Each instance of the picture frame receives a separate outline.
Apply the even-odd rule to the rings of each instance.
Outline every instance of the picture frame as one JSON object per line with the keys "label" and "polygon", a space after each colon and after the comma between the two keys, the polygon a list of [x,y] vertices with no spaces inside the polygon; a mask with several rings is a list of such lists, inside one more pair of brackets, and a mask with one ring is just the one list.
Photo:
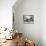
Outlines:
{"label": "picture frame", "polygon": [[24,15],[23,18],[23,23],[26,24],[34,24],[34,15]]}

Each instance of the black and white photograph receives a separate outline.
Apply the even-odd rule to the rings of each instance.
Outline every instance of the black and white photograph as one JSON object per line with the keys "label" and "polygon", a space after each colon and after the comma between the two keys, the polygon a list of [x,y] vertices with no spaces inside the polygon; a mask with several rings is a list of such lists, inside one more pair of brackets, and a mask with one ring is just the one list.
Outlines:
{"label": "black and white photograph", "polygon": [[34,15],[24,15],[23,18],[23,22],[29,24],[33,24],[34,22]]}

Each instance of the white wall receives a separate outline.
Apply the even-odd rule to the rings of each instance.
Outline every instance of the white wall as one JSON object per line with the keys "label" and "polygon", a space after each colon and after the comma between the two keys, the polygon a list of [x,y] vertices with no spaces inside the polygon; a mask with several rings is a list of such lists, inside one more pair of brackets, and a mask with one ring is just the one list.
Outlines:
{"label": "white wall", "polygon": [[12,28],[12,8],[13,4],[17,1],[15,0],[0,0],[0,27],[6,27],[10,29]]}
{"label": "white wall", "polygon": [[[17,32],[22,32],[23,33],[25,38],[28,37],[26,38],[31,39],[35,41],[36,45],[37,46],[41,46],[41,0],[23,0],[23,2],[19,4],[18,4],[17,8],[15,4],[13,7],[13,10],[15,18],[14,17],[15,21],[15,28],[19,31]],[[34,15],[34,24],[24,24],[23,21],[23,15]]]}
{"label": "white wall", "polygon": [[41,36],[42,40],[41,38],[42,42],[42,46],[46,46],[46,0],[42,0],[41,3],[42,4],[41,7]]}
{"label": "white wall", "polygon": [[[23,0],[24,1],[24,3],[22,2],[22,3],[20,3],[20,4],[19,3],[17,3],[13,6],[13,11],[15,16],[15,27],[19,32],[23,32],[24,36],[27,36],[26,34],[28,34],[28,39],[31,36],[31,38],[34,38],[34,40],[36,40],[38,46],[40,46],[38,45],[40,43],[40,44],[42,44],[41,46],[46,46],[46,0],[41,0],[41,3],[40,0],[33,0],[32,1],[31,0],[30,1],[28,0],[28,1],[26,0],[25,1]],[[23,15],[25,15],[28,14],[29,15],[29,14],[34,14],[35,20],[34,24],[23,24]],[[36,33],[39,32],[38,35]],[[41,40],[40,42],[39,40]],[[41,8],[39,9],[39,8]],[[31,35],[29,36],[29,35]],[[39,41],[39,43],[38,42]],[[17,4],[17,5],[16,5]],[[18,4],[19,4],[19,5]],[[21,5],[20,4],[21,4]],[[31,10],[32,9],[32,10]],[[41,35],[41,36],[40,35]],[[41,42],[41,43],[40,43]]]}

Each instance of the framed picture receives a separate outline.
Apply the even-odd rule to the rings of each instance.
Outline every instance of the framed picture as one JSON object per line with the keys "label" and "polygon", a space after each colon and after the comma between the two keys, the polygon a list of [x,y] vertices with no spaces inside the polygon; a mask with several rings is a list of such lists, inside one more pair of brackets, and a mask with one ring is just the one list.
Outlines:
{"label": "framed picture", "polygon": [[28,24],[34,24],[34,15],[24,15],[23,18],[23,23]]}

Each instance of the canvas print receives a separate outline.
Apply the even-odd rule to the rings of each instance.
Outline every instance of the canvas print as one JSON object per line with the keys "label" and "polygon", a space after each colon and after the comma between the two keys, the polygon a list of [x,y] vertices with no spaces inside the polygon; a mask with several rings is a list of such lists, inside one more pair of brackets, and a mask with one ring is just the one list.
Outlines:
{"label": "canvas print", "polygon": [[34,22],[34,15],[24,15],[23,18],[23,22],[27,24],[33,24]]}

